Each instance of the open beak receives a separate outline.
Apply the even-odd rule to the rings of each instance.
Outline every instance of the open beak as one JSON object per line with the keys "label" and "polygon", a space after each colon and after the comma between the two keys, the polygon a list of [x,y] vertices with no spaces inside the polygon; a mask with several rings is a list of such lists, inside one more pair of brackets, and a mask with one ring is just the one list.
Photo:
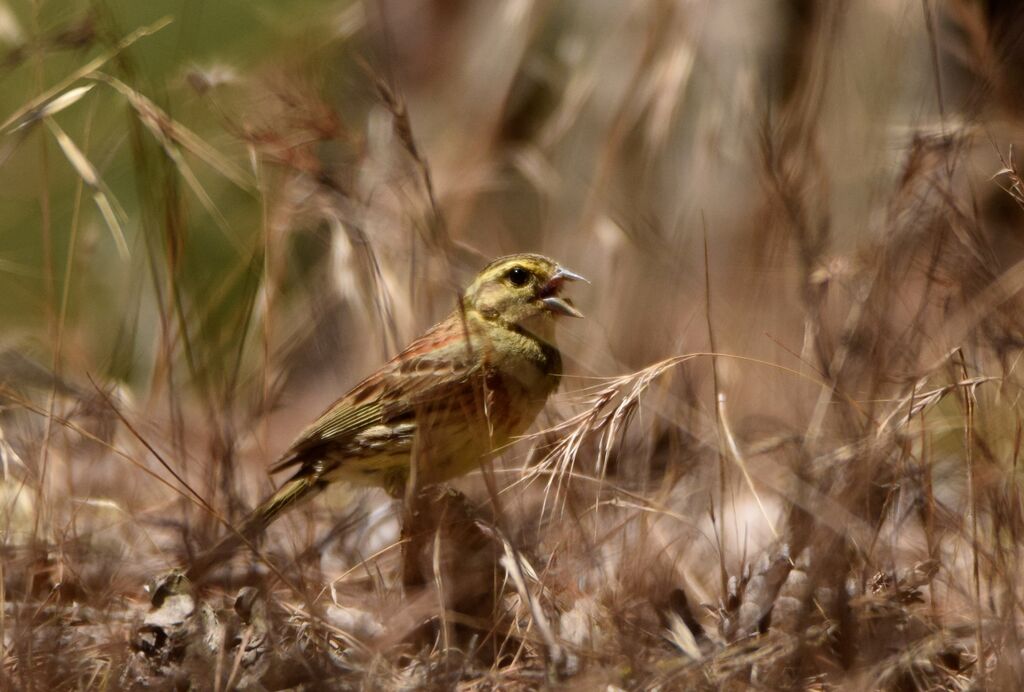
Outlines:
{"label": "open beak", "polygon": [[566,281],[581,281],[591,283],[582,276],[567,269],[559,267],[555,273],[543,287],[540,293],[542,302],[552,313],[571,317],[582,318],[583,314],[574,307],[568,299],[560,297],[558,293]]}

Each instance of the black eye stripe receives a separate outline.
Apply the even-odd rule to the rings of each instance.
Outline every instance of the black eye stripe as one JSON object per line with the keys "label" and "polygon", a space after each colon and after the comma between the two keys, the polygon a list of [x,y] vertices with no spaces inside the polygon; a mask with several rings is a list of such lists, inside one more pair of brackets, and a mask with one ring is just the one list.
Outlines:
{"label": "black eye stripe", "polygon": [[508,270],[506,276],[511,283],[516,286],[523,286],[530,280],[530,272],[526,269],[517,265]]}

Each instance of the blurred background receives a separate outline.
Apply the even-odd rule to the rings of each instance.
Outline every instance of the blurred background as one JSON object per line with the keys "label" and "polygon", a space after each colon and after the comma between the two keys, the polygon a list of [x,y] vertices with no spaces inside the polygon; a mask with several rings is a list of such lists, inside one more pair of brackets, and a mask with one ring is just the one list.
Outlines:
{"label": "blurred background", "polygon": [[[812,585],[857,598],[877,573],[894,589],[906,568],[927,575],[913,587],[929,605],[928,626],[876,655],[854,634],[798,675],[844,673],[866,687],[893,682],[871,667],[911,641],[932,641],[949,678],[1013,680],[1021,663],[1017,645],[1020,407],[1016,371],[1024,330],[1017,294],[1024,285],[1023,191],[1014,162],[1024,90],[1024,10],[1012,1],[578,0],[167,1],[0,0],[0,453],[4,482],[0,522],[8,599],[54,594],[106,603],[211,541],[224,527],[202,502],[233,521],[274,486],[264,469],[324,407],[451,309],[461,289],[491,257],[517,251],[543,252],[592,280],[571,290],[586,319],[566,325],[559,337],[569,376],[536,430],[569,420],[585,441],[572,453],[555,446],[566,426],[522,442],[496,463],[516,543],[550,566],[544,580],[571,614],[581,594],[613,612],[641,593],[655,623],[676,591],[686,593],[719,649],[765,624],[770,601],[741,616],[758,575],[774,602],[795,570],[810,573]],[[293,556],[314,545],[326,580],[397,539],[386,496],[339,491],[274,530],[273,548]],[[628,618],[610,616],[621,641],[579,635],[573,644],[592,653],[632,637]],[[482,505],[488,495],[478,475],[458,485]],[[545,485],[571,468],[585,480]]]}

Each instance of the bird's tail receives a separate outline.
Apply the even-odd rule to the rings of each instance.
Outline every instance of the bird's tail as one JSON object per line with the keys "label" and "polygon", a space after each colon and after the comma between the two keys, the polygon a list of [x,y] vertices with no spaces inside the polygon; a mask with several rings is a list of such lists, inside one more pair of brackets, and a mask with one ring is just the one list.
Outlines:
{"label": "bird's tail", "polygon": [[240,546],[250,544],[284,511],[315,495],[325,484],[315,476],[304,475],[294,477],[285,483],[255,509],[251,513],[239,527],[233,530],[215,545],[195,558],[189,566],[186,575],[192,582],[200,581],[210,569],[231,557]]}

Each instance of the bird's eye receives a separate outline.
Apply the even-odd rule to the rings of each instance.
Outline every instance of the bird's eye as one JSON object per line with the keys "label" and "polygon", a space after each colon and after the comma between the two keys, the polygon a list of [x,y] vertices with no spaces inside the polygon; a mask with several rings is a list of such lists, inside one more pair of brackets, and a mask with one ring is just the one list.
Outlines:
{"label": "bird's eye", "polygon": [[514,266],[508,271],[507,276],[508,280],[515,286],[523,286],[530,280],[530,272],[526,269],[520,266]]}

